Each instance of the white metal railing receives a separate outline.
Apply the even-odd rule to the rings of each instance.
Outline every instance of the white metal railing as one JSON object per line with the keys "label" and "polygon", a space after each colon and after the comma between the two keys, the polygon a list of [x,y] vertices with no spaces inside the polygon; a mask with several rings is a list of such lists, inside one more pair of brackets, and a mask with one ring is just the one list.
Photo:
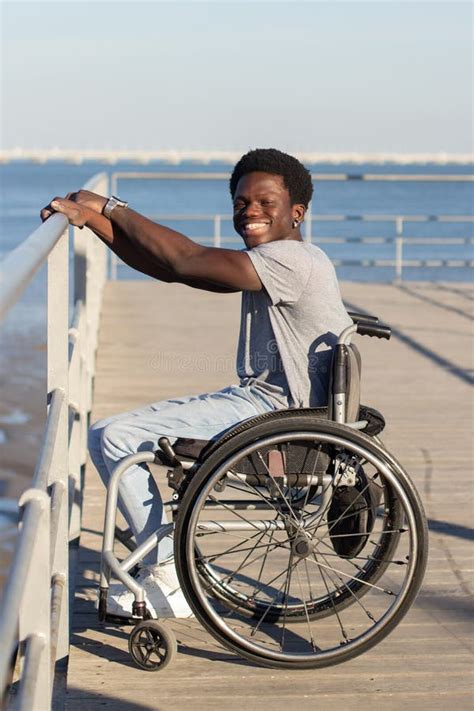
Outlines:
{"label": "white metal railing", "polygon": [[[88,230],[73,229],[74,291],[72,323],[69,327],[69,227],[65,216],[56,213],[2,260],[3,277],[0,289],[0,319],[14,305],[43,263],[47,260],[47,416],[44,434],[31,486],[19,498],[20,524],[15,550],[7,577],[0,612],[0,636],[2,652],[0,659],[0,694],[5,704],[12,681],[18,682],[15,707],[22,711],[45,710],[50,708],[53,696],[55,671],[67,660],[69,647],[68,593],[69,571],[69,542],[78,538],[80,526],[81,473],[86,461],[86,441],[102,293],[106,277],[107,248]],[[108,180],[106,174],[99,174],[89,181],[84,188],[107,194]]]}
{"label": "white metal railing", "polygon": [[[394,282],[402,282],[404,267],[446,267],[450,268],[463,267],[472,267],[474,263],[472,259],[463,260],[449,259],[404,259],[404,247],[413,243],[426,246],[438,244],[473,244],[473,238],[456,238],[441,242],[436,238],[426,238],[410,237],[404,234],[405,223],[434,222],[447,223],[474,222],[474,217],[470,215],[348,215],[344,214],[312,215],[311,204],[305,216],[304,231],[304,240],[318,244],[365,243],[392,243],[394,248],[393,259],[332,259],[335,266],[381,267],[394,268]],[[452,174],[400,173],[323,173],[317,172],[310,174],[314,182],[338,181],[393,182],[474,182],[474,175],[463,173]],[[314,222],[343,222],[346,221],[379,222],[391,222],[395,224],[395,237],[357,237],[359,238],[312,236],[312,226]],[[118,180],[128,179],[137,180],[173,180],[228,181],[231,175],[227,172],[133,171],[114,171],[111,175],[111,194],[118,194]],[[222,222],[232,221],[232,216],[227,214],[214,214],[210,215],[194,214],[155,215],[151,214],[149,218],[155,221],[164,223],[176,220],[193,222],[200,221],[212,222],[213,226],[212,235],[192,239],[202,244],[209,244],[216,247],[236,242],[236,238],[222,236]],[[111,279],[117,279],[117,268],[122,261],[113,253],[111,259]]]}
{"label": "white metal railing", "polygon": [[[473,174],[439,174],[381,173],[318,173],[311,173],[312,180],[317,182],[338,181],[394,182],[474,182]],[[228,181],[231,173],[225,172],[210,172],[132,171],[116,171],[111,174],[111,192],[116,190],[118,180],[123,178],[147,180],[165,179],[170,180],[221,180]]]}
{"label": "white metal railing", "polygon": [[[392,244],[394,249],[393,257],[389,259],[332,259],[334,266],[389,267],[394,270],[394,281],[401,283],[405,267],[422,267],[426,268],[441,267],[456,268],[474,266],[474,259],[404,259],[404,247],[408,245],[419,245],[427,247],[431,245],[474,245],[474,237],[433,237],[427,238],[404,235],[404,225],[413,223],[434,222],[447,224],[474,223],[474,215],[343,215],[339,214],[315,215],[308,208],[304,224],[304,239],[315,244]],[[236,243],[238,236],[230,237],[221,235],[223,222],[232,222],[232,214],[194,214],[170,213],[168,214],[148,214],[149,219],[164,224],[177,221],[190,222],[207,222],[213,224],[212,235],[192,238],[201,244],[219,247]],[[334,236],[313,236],[313,222],[355,222],[369,223],[394,223],[396,236],[376,236],[356,237]],[[110,279],[117,279],[118,266],[122,263],[119,257],[112,252],[110,266]]]}

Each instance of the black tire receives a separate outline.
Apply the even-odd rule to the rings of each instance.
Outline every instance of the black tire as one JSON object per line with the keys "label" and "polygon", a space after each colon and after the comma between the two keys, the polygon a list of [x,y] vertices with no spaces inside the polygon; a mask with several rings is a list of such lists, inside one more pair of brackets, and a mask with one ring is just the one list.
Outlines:
{"label": "black tire", "polygon": [[177,653],[177,644],[176,639],[170,630],[162,624],[154,620],[141,620],[134,628],[130,634],[129,639],[129,652],[135,664],[141,669],[154,672],[163,670],[170,663]]}
{"label": "black tire", "polygon": [[[392,456],[367,436],[342,425],[317,419],[300,410],[277,417],[262,416],[237,428],[212,450],[189,485],[180,507],[175,540],[179,542],[176,552],[178,574],[187,600],[196,615],[213,636],[226,646],[252,661],[271,667],[298,668],[322,667],[352,658],[379,642],[402,618],[414,600],[423,578],[427,555],[427,533],[425,517],[417,494],[407,474]],[[231,583],[217,584],[209,591],[214,576],[196,558],[196,540],[194,527],[204,499],[216,481],[221,480],[228,463],[232,466],[244,449],[257,451],[262,442],[284,437],[306,439],[303,433],[324,444],[330,451],[355,452],[377,464],[383,485],[384,507],[383,525],[378,530],[375,541],[370,540],[371,552],[365,559],[364,565],[340,559],[336,569],[328,558],[336,553],[312,553],[319,571],[327,568],[338,582],[331,591],[325,581],[327,593],[314,600],[311,592],[312,609],[303,595],[300,603],[286,591],[285,603],[266,605],[265,623],[276,623],[284,617],[283,628],[287,620],[310,623],[330,617],[340,620],[341,612],[350,607],[364,608],[370,620],[371,615],[360,600],[370,593],[380,590],[396,600],[378,620],[373,616],[369,628],[361,635],[351,638],[342,627],[343,639],[325,649],[311,641],[314,650],[310,653],[287,653],[283,648],[277,653],[238,634],[227,624],[230,618],[248,626],[249,613],[256,619],[262,619],[262,603],[236,591]],[[389,568],[392,572],[396,566],[405,566],[408,583],[402,583],[398,593],[377,584]],[[398,543],[402,538],[411,540],[411,560],[393,560]],[[358,574],[342,572],[339,567],[350,564],[359,569]],[[289,578],[301,561],[289,565]],[[403,520],[408,517],[408,528],[403,528]],[[293,546],[289,535],[286,548]],[[270,542],[263,545],[270,550]]]}

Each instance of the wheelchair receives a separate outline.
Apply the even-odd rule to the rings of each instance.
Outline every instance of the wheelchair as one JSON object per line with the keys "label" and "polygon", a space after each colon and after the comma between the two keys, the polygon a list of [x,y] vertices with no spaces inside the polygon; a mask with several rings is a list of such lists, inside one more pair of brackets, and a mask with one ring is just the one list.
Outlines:
{"label": "wheelchair", "polygon": [[[99,594],[99,619],[108,620],[107,597],[111,577],[118,579],[134,594],[132,630],[128,648],[136,665],[151,672],[165,668],[177,651],[176,639],[167,625],[150,617],[142,587],[132,575],[138,563],[166,536],[174,532],[174,550],[177,572],[184,596],[198,621],[220,644],[256,665],[287,669],[320,668],[346,661],[375,646],[393,630],[410,608],[422,583],[428,554],[427,524],[420,499],[407,473],[378,437],[386,424],[381,413],[360,403],[361,358],[358,350],[351,340],[354,334],[390,339],[391,329],[370,315],[350,313],[353,323],[341,333],[333,354],[328,407],[279,410],[244,420],[214,442],[178,439],[173,446],[163,437],[156,452],[141,452],[128,456],[118,464],[110,480],[107,493]],[[171,522],[160,527],[147,541],[136,547],[129,534],[116,527],[118,484],[129,466],[145,462],[165,465],[171,496],[164,504],[171,512]],[[120,561],[114,552],[114,542],[117,538],[129,548],[129,555]]]}

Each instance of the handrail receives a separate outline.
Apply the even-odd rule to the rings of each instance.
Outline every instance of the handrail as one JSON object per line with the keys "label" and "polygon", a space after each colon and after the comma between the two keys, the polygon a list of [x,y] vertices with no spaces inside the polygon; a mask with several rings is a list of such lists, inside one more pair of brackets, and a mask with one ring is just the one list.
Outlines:
{"label": "handrail", "polygon": [[20,297],[40,267],[44,262],[66,229],[68,224],[66,217],[60,214],[55,214],[36,230],[23,242],[15,249],[6,255],[1,264],[2,280],[0,286],[0,319],[1,321]]}
{"label": "handrail", "polygon": [[[0,313],[3,318],[20,297],[44,261],[48,264],[47,309],[47,382],[48,404],[45,429],[31,486],[20,498],[20,527],[0,609],[0,636],[2,647],[0,662],[0,701],[5,698],[15,673],[18,680],[17,709],[50,709],[54,690],[55,673],[67,659],[69,646],[68,596],[69,564],[69,542],[78,536],[80,524],[80,478],[86,459],[86,441],[102,293],[106,278],[107,248],[87,230],[73,229],[74,281],[74,308],[71,329],[69,325],[69,228],[65,216],[57,214],[52,216],[2,261],[4,278],[0,293]],[[108,193],[108,182],[106,174],[99,174],[90,180],[83,188]]]}
{"label": "handrail", "polygon": [[[402,281],[403,269],[407,267],[421,267],[426,268],[443,267],[450,268],[473,267],[473,259],[458,260],[454,259],[405,259],[403,255],[404,245],[415,244],[425,246],[437,244],[461,245],[474,243],[474,238],[470,237],[443,238],[413,237],[404,234],[405,223],[415,223],[436,222],[445,224],[474,223],[474,215],[364,215],[323,214],[313,215],[310,208],[305,215],[304,234],[305,241],[321,244],[338,244],[353,243],[376,244],[394,244],[395,252],[393,259],[354,259],[346,260],[336,258],[332,260],[335,266],[379,267],[394,267],[394,281],[398,283]],[[390,222],[395,224],[395,236],[375,236],[357,237],[312,235],[312,222],[342,222],[344,221],[371,222],[371,223]],[[161,213],[163,214],[147,214],[148,218],[156,222],[164,223],[172,221],[192,222],[199,221],[213,222],[213,234],[194,238],[200,244],[220,247],[224,244],[235,243],[237,237],[222,236],[222,221],[232,222],[232,215],[219,213],[209,214]],[[111,254],[110,267],[110,278],[114,281],[117,277],[117,268],[121,261],[116,254]],[[121,173],[115,173],[116,177]]]}
{"label": "handrail", "polygon": [[[474,182],[474,176],[466,173],[449,174],[435,173],[429,174],[423,173],[419,174],[401,173],[328,173],[312,172],[311,177],[314,182],[341,181],[358,181],[383,182],[388,181],[393,182],[397,181],[404,182],[440,182],[444,181],[453,182]],[[229,180],[230,172],[208,172],[140,171],[114,171],[111,176],[113,188],[118,179],[128,178],[148,180],[152,179],[181,180]]]}
{"label": "handrail", "polygon": [[[406,222],[474,222],[474,215],[423,215],[375,214],[366,214],[358,215],[329,213],[331,214],[311,214],[311,222],[355,221],[374,222],[395,222],[399,220]],[[173,220],[178,221],[182,220],[203,221],[213,221],[216,217],[231,222],[233,218],[232,214],[216,213],[160,213],[158,214],[148,213],[147,217],[152,220]],[[307,212],[305,219],[309,216]]]}

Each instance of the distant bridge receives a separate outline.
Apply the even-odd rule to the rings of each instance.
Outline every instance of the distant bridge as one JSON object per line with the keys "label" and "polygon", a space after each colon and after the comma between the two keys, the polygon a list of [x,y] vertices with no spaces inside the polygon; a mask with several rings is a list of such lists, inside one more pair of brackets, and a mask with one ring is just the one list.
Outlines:
{"label": "distant bridge", "polygon": [[[186,162],[192,162],[203,165],[213,162],[234,164],[245,151],[223,151],[215,150],[211,151],[155,150],[130,150],[62,149],[58,148],[46,149],[34,149],[13,148],[0,150],[0,162],[5,163],[17,160],[23,160],[43,163],[56,160],[79,164],[85,161],[93,161],[112,164],[122,161],[129,161],[144,164],[156,161],[161,161],[174,165]],[[474,162],[473,153],[391,153],[387,152],[371,153],[342,152],[336,153],[327,153],[312,151],[305,152],[295,152],[296,156],[305,163],[310,164],[324,163],[335,164],[351,163],[358,164],[366,163],[377,164],[387,163],[404,165],[433,163],[441,165],[446,164],[468,165]]]}

